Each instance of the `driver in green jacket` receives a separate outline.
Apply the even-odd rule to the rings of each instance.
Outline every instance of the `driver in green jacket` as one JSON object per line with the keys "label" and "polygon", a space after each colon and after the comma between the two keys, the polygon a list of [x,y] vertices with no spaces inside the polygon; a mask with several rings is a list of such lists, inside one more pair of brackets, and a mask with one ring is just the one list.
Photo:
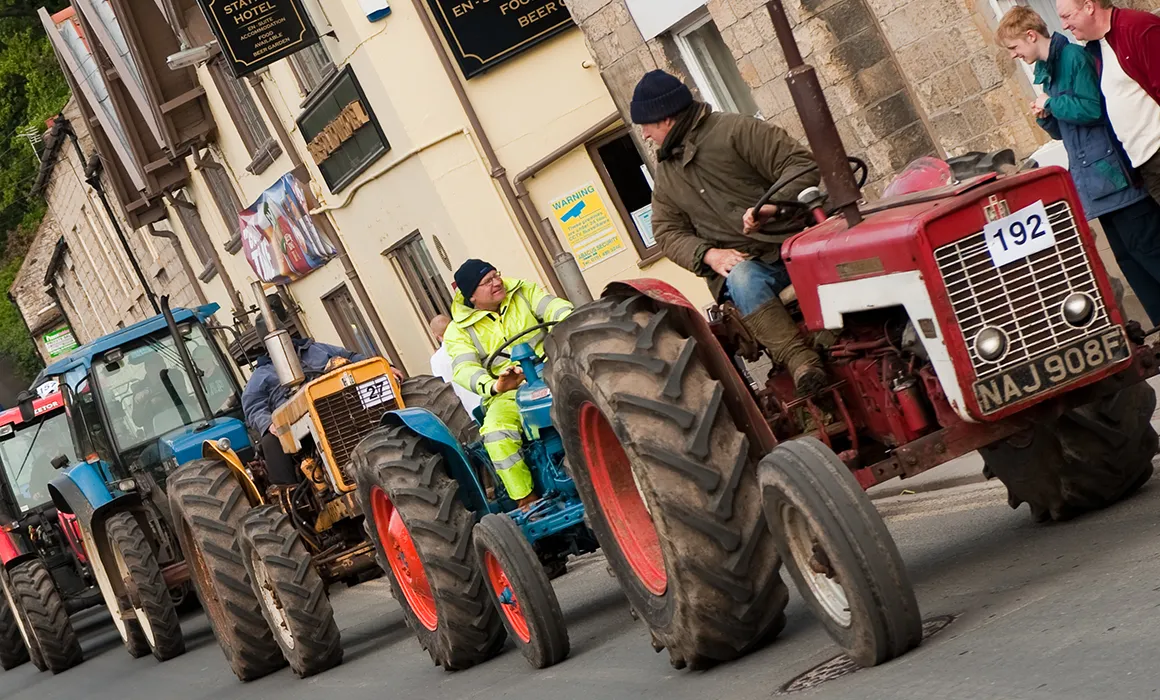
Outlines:
{"label": "driver in green jacket", "polygon": [[[522,427],[514,392],[524,381],[523,370],[507,356],[498,356],[491,368],[499,378],[494,378],[484,365],[486,359],[510,340],[540,323],[560,321],[572,312],[573,306],[567,301],[553,296],[532,282],[516,279],[504,279],[492,264],[477,259],[466,260],[455,273],[457,292],[452,305],[452,322],[444,335],[444,343],[451,359],[454,382],[483,397],[484,419],[481,431],[484,445],[510,497],[523,506],[536,500],[531,473],[522,456]],[[528,343],[541,358],[546,331],[541,330],[519,340]]]}

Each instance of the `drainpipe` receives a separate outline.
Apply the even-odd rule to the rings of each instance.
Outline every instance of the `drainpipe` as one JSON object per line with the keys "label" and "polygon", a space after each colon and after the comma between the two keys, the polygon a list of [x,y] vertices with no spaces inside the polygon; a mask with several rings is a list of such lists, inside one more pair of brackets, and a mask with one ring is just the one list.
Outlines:
{"label": "drainpipe", "polygon": [[606,130],[621,121],[621,114],[614,112],[596,124],[539,160],[515,176],[513,180],[513,185],[517,197],[533,220],[541,222],[541,230],[542,242],[553,259],[553,266],[561,281],[570,300],[577,304],[590,302],[593,298],[574,256],[563,248],[548,219],[541,217],[524,183],[528,179],[535,177],[538,173],[578,147],[582,146]]}
{"label": "drainpipe", "polygon": [[[518,223],[548,281],[550,287],[555,294],[569,298],[568,291],[561,282],[551,259],[545,249],[544,242],[521,205],[515,190],[507,178],[505,169],[500,162],[488,136],[482,126],[477,113],[426,9],[424,0],[412,0],[414,8],[425,30],[461,106],[485,156],[490,175],[499,185],[509,205],[515,214]],[[550,238],[555,239],[554,232]]]}
{"label": "drainpipe", "polygon": [[[337,256],[356,295],[369,316],[369,320],[392,365],[406,373],[406,368],[381,319],[358,272],[353,264],[340,234],[335,227],[330,237],[337,251]],[[268,120],[273,127],[284,152],[288,154],[295,169],[300,169],[308,173],[302,159],[290,138],[275,109],[260,75],[251,75],[249,79]]]}
{"label": "drainpipe", "polygon": [[183,270],[193,287],[200,305],[208,304],[208,300],[186,255],[179,238],[174,232],[157,229],[151,222],[146,226],[151,236],[168,241],[174,249]]}

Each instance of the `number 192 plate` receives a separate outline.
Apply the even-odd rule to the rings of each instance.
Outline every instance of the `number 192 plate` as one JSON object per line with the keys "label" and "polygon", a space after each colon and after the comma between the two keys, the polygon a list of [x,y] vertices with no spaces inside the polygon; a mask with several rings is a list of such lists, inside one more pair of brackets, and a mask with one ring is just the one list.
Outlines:
{"label": "number 192 plate", "polygon": [[1054,232],[1052,228],[1043,202],[1040,200],[1005,217],[989,223],[983,228],[991,258],[997,268],[1024,258],[1034,253],[1051,248],[1055,245]]}

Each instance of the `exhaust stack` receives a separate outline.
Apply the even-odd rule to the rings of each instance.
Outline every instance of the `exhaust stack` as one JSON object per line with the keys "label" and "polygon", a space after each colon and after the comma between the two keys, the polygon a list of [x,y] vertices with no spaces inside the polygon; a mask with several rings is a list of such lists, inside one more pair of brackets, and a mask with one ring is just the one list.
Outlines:
{"label": "exhaust stack", "polygon": [[766,5],[789,68],[786,80],[796,108],[805,130],[807,140],[830,198],[841,211],[851,229],[862,221],[857,203],[861,198],[861,193],[853,176],[846,153],[814,68],[804,63],[792,31],[781,0],[770,0]]}
{"label": "exhaust stack", "polygon": [[302,383],[306,378],[289,332],[281,327],[266,297],[265,291],[260,281],[255,281],[252,285],[260,312],[265,322],[268,333],[263,340],[264,345],[282,386],[293,387]]}

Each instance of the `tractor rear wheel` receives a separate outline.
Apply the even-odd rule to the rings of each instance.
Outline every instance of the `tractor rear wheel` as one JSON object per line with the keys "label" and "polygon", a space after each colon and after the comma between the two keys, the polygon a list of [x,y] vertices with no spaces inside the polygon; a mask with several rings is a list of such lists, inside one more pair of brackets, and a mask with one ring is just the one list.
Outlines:
{"label": "tractor rear wheel", "polygon": [[43,666],[38,665],[39,670],[49,670],[56,674],[72,668],[83,661],[83,654],[65,607],[49,571],[40,559],[32,559],[15,566],[10,573],[13,596],[27,623],[30,640],[35,646],[43,660]]}
{"label": "tractor rear wheel", "polygon": [[252,509],[242,522],[240,544],[244,562],[267,623],[274,633],[274,638],[295,674],[304,678],[329,670],[342,662],[343,652],[339,630],[324,583],[314,566],[312,557],[286,513],[278,505],[265,505]]}
{"label": "tractor rear wheel", "polygon": [[428,447],[424,440],[404,426],[381,427],[367,435],[352,454],[368,533],[375,546],[377,557],[407,622],[435,663],[447,670],[461,670],[490,659],[501,650],[506,634],[487,587],[470,540],[476,517],[458,497],[459,483],[450,475],[442,455]]}
{"label": "tractor rear wheel", "polygon": [[723,385],[711,376],[697,353],[697,341],[685,334],[669,309],[658,310],[646,296],[605,298],[580,308],[556,327],[547,339],[548,381],[554,394],[553,422],[564,438],[567,461],[595,533],[635,612],[649,625],[655,649],[667,648],[674,668],[703,668],[739,657],[776,636],[784,625],[788,590],[779,575],[780,560],[765,522],[750,443],[723,402]]}
{"label": "tractor rear wheel", "polygon": [[[0,586],[4,587],[3,595],[0,599],[0,668],[10,670],[29,661],[29,648],[25,640],[25,633],[22,627],[22,620],[18,617],[19,611],[14,609],[6,581],[0,581]],[[0,569],[0,577],[6,577],[6,572]]]}
{"label": "tractor rear wheel", "polygon": [[107,533],[116,564],[116,574],[129,588],[127,607],[133,609],[136,616],[135,625],[129,625],[129,636],[134,637],[140,632],[154,657],[160,661],[166,661],[185,653],[185,643],[178,616],[152,547],[132,513],[122,512],[110,517],[107,524]]}
{"label": "tractor rear wheel", "polygon": [[524,534],[511,518],[504,514],[487,514],[475,527],[473,535],[474,548],[494,603],[509,634],[532,667],[543,669],[566,659],[570,649],[568,633],[559,602],[544,567]]}
{"label": "tractor rear wheel", "polygon": [[878,512],[844,463],[828,448],[814,438],[800,438],[779,444],[757,467],[766,517],[783,561],[808,606],[845,653],[864,668],[889,661],[917,646],[922,640],[922,621],[915,594],[898,549]]}
{"label": "tractor rear wheel", "polygon": [[255,680],[280,669],[287,663],[263,614],[261,606],[252,588],[238,541],[240,524],[251,507],[237,478],[227,466],[214,460],[203,459],[193,461],[174,472],[167,483],[170,505],[180,546],[189,567],[194,586],[219,644],[236,676],[243,681]]}
{"label": "tractor rear wheel", "polygon": [[1140,382],[1097,401],[1066,412],[1056,420],[1037,425],[1004,441],[980,450],[985,463],[984,474],[999,478],[1007,486],[1009,503],[1013,509],[1026,501],[1036,522],[1067,520],[1086,512],[1104,508],[1132,494],[1151,478],[1153,471],[1152,461],[1157,452],[1158,437],[1150,422],[1157,400],[1153,389],[1146,382]]}

